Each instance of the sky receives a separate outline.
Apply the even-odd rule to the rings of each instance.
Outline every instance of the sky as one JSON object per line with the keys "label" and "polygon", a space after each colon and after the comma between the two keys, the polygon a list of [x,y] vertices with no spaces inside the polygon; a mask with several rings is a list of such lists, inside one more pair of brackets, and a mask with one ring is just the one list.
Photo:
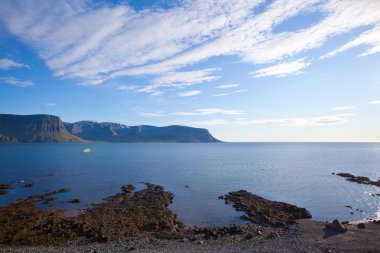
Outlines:
{"label": "sky", "polygon": [[56,0],[8,0],[2,0],[0,8],[0,113],[19,114],[53,114],[68,122],[87,120],[122,123],[128,125],[183,125],[206,128],[218,139],[237,142],[268,141],[380,141],[380,0],[192,0],[132,0],[126,1]]}

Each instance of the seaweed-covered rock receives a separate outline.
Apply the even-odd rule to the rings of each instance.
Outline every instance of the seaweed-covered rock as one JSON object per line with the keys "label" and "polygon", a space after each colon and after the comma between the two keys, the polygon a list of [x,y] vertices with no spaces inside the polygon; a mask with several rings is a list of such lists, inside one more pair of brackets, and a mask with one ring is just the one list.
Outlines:
{"label": "seaweed-covered rock", "polygon": [[313,217],[305,208],[301,208],[291,204],[280,202],[268,200],[244,190],[237,191],[231,192],[223,197],[228,202],[232,202],[234,207],[238,211],[242,211],[246,214],[240,217],[243,219],[248,220],[255,223],[260,224],[276,227],[285,227],[291,224],[294,224],[296,219],[309,218]]}

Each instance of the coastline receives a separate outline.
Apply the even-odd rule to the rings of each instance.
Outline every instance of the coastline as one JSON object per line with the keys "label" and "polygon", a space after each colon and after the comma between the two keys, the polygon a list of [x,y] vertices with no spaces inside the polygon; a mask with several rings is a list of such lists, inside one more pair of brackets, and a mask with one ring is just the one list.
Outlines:
{"label": "coastline", "polygon": [[[73,219],[62,217],[60,211],[42,210],[35,209],[35,203],[41,201],[48,201],[61,191],[32,196],[15,209],[9,209],[1,206],[0,218],[3,224],[11,225],[7,229],[5,225],[0,228],[0,238],[3,244],[0,248],[1,252],[125,252],[129,251],[140,252],[379,252],[380,246],[380,221],[375,223],[369,222],[364,223],[364,228],[360,228],[356,222],[341,225],[347,230],[343,232],[327,228],[327,222],[315,221],[308,219],[307,210],[286,203],[267,200],[248,192],[243,191],[231,192],[222,198],[227,202],[232,202],[235,209],[244,212],[248,220],[247,224],[210,227],[192,227],[184,225],[168,207],[174,196],[162,187],[146,183],[147,188],[139,191],[134,191],[134,186],[128,185],[122,187],[122,192],[106,198],[104,203],[95,205]],[[4,221],[4,216],[14,214],[20,211],[21,217],[34,224],[28,228],[17,221],[8,218],[8,223]],[[20,235],[25,237],[18,240],[3,241],[6,236],[14,236],[20,239]],[[128,220],[126,216],[134,217]],[[238,196],[238,200],[231,198]],[[257,205],[263,209],[256,209]],[[39,219],[42,223],[36,224]],[[250,218],[250,213],[254,219]]]}

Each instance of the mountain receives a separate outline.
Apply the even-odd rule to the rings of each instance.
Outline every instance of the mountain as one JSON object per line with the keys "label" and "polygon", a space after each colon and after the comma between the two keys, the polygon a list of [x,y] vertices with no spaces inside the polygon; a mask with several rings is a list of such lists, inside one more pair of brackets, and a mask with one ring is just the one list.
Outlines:
{"label": "mountain", "polygon": [[146,125],[134,126],[128,126],[120,124],[107,122],[101,123],[90,121],[81,121],[74,123],[64,123],[67,130],[72,134],[86,140],[94,141],[117,142],[220,142],[212,136],[207,129],[196,128],[176,125],[163,127],[150,126]]}
{"label": "mountain", "polygon": [[116,142],[220,142],[212,136],[207,129],[189,127],[176,125],[163,127],[150,126],[146,125],[134,126],[128,126],[121,124],[107,122],[101,123],[90,121],[81,121],[73,123],[63,123],[59,117],[51,115],[22,115],[0,114],[0,142],[74,142],[93,141]]}
{"label": "mountain", "polygon": [[63,123],[59,117],[50,115],[22,115],[0,114],[0,142],[83,142],[83,140],[76,136],[70,134],[65,128]]}

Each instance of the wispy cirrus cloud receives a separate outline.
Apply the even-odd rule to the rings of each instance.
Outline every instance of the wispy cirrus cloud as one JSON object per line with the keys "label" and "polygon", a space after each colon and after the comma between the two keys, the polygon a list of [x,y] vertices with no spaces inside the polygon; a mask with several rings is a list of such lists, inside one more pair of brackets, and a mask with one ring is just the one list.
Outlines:
{"label": "wispy cirrus cloud", "polygon": [[302,73],[303,70],[310,65],[310,62],[308,62],[304,59],[298,59],[298,60],[287,62],[280,63],[276,65],[260,69],[254,72],[251,72],[252,77],[264,77],[269,76],[284,77],[290,75],[294,75]]}
{"label": "wispy cirrus cloud", "polygon": [[7,70],[7,69],[16,68],[31,68],[28,65],[21,63],[16,62],[10,59],[5,58],[1,58],[0,61],[0,69]]}
{"label": "wispy cirrus cloud", "polygon": [[157,111],[159,112],[140,112],[136,113],[140,116],[147,117],[163,117],[164,115],[162,111]]}
{"label": "wispy cirrus cloud", "polygon": [[193,111],[187,112],[177,112],[173,113],[173,115],[180,116],[201,116],[218,114],[227,115],[240,115],[244,114],[242,111],[238,110],[232,110],[216,108],[205,108],[203,109],[198,109]]}
{"label": "wispy cirrus cloud", "polygon": [[199,84],[204,82],[208,82],[219,79],[221,77],[214,75],[214,72],[220,69],[212,68],[196,70],[191,71],[169,72],[161,75],[155,78],[151,82],[151,84],[141,88],[136,91],[141,92],[153,94],[161,90],[168,90],[182,88],[196,84]]}
{"label": "wispy cirrus cloud", "polygon": [[50,102],[48,103],[46,103],[45,106],[48,107],[55,107],[56,105],[56,103]]}
{"label": "wispy cirrus cloud", "polygon": [[[340,52],[357,45],[366,45],[370,47],[362,56],[379,52],[378,31],[374,27],[380,23],[380,1],[366,0],[359,1],[323,0],[276,0],[268,3],[262,0],[211,0],[207,2],[200,0],[191,1],[183,0],[173,7],[167,9],[155,8],[136,10],[124,2],[117,4],[95,4],[92,0],[62,1],[45,0],[37,4],[31,0],[3,0],[0,12],[0,18],[10,32],[34,48],[56,77],[70,78],[86,84],[96,85],[112,78],[134,75],[159,75],[164,72],[173,72],[190,65],[218,56],[237,56],[244,62],[256,64],[275,64],[272,69],[265,68],[253,75],[262,76],[270,74],[280,76],[301,71],[307,67],[307,63],[292,64],[293,71],[279,70],[279,61],[292,62],[291,58],[300,53],[321,47],[332,37],[349,32],[359,27],[368,28],[366,32],[339,48]],[[291,18],[306,12],[322,12],[323,18],[305,28],[293,31],[273,32],[276,27]]]}
{"label": "wispy cirrus cloud", "polygon": [[212,96],[219,97],[227,96],[231,95],[244,92],[249,91],[246,89],[239,89],[241,90],[232,91],[234,92],[224,93],[219,93]]}
{"label": "wispy cirrus cloud", "polygon": [[190,91],[186,91],[177,93],[178,96],[183,97],[194,96],[199,94],[203,92],[199,90],[192,90]]}
{"label": "wispy cirrus cloud", "polygon": [[28,80],[21,80],[14,77],[2,77],[0,78],[0,82],[2,82],[11,85],[19,87],[29,87],[34,85],[34,83],[32,81]]}
{"label": "wispy cirrus cloud", "polygon": [[139,86],[133,85],[121,85],[117,88],[120,90],[126,91],[130,91],[135,90],[139,88]]}
{"label": "wispy cirrus cloud", "polygon": [[375,105],[380,104],[380,100],[376,100],[368,102],[368,104],[373,105]]}
{"label": "wispy cirrus cloud", "polygon": [[354,106],[341,106],[333,108],[333,110],[337,111],[348,110],[352,110],[357,108]]}
{"label": "wispy cirrus cloud", "polygon": [[348,117],[353,116],[353,114],[340,114],[336,115],[325,116],[309,117],[291,118],[269,119],[261,119],[257,120],[239,119],[228,120],[222,119],[214,119],[202,121],[198,121],[188,122],[188,124],[193,125],[204,125],[208,126],[225,125],[275,125],[298,126],[326,126],[330,125],[341,124],[349,122]]}
{"label": "wispy cirrus cloud", "polygon": [[337,49],[330,52],[320,57],[322,59],[328,58],[333,56],[339,53],[341,53],[355,47],[363,45],[367,45],[369,47],[366,51],[359,55],[360,56],[365,56],[373,54],[380,52],[380,23],[379,25],[372,29],[361,34],[359,37],[355,38]]}
{"label": "wispy cirrus cloud", "polygon": [[227,85],[223,85],[215,86],[215,88],[219,89],[223,89],[236,88],[241,86],[238,84],[225,84]]}

